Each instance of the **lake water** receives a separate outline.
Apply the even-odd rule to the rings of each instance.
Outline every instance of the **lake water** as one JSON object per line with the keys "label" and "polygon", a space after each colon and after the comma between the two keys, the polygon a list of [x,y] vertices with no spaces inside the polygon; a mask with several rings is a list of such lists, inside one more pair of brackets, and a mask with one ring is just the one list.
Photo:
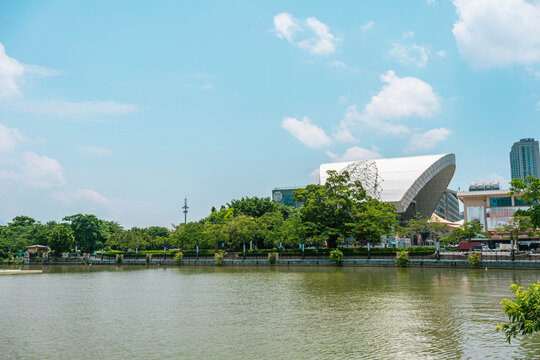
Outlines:
{"label": "lake water", "polygon": [[49,266],[39,275],[0,275],[0,299],[2,324],[0,328],[0,358],[9,359],[336,359],[540,359],[540,333],[515,340],[509,345],[502,334],[494,332],[496,325],[506,319],[499,303],[502,298],[512,296],[508,286],[514,282],[526,286],[540,279],[540,271],[441,269],[413,268],[408,269],[353,267],[209,267]]}

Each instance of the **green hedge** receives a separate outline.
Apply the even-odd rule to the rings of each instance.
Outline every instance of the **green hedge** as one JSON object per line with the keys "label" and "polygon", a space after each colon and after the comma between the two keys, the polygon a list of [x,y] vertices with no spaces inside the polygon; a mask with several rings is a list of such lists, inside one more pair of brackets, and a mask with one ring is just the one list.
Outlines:
{"label": "green hedge", "polygon": [[[430,255],[435,253],[435,247],[414,247],[401,249],[391,248],[370,248],[370,256],[392,256],[402,250],[408,252],[410,256]],[[298,248],[293,249],[262,249],[246,250],[246,257],[253,257],[257,256],[261,257],[266,257],[268,253],[276,252],[283,256],[302,256],[302,250]],[[367,256],[368,251],[366,246],[362,248],[339,248],[345,256],[353,256],[358,255]],[[321,248],[317,249],[305,248],[304,256],[312,256],[329,257],[331,249]],[[126,252],[114,250],[104,252],[104,256],[115,256],[118,254],[123,254],[127,257],[135,257],[135,251]],[[150,254],[156,257],[163,256],[163,250],[146,250],[137,252],[140,257]],[[214,249],[199,249],[199,256],[205,257],[212,256],[218,251]],[[182,250],[184,257],[196,257],[196,250]],[[179,250],[167,250],[167,256],[174,256]],[[238,256],[242,257],[244,252],[237,252]],[[98,255],[102,254],[98,251]]]}
{"label": "green hedge", "polygon": [[[409,253],[409,255],[429,255],[435,253],[435,247],[415,247],[411,248],[398,249],[394,248],[370,248],[370,256],[389,256],[394,255],[399,251],[403,250]],[[269,253],[274,252],[278,253],[282,256],[295,256],[302,255],[302,249],[259,249],[257,250],[246,250],[246,256],[265,256]],[[367,256],[368,250],[365,246],[364,248],[340,248],[344,255],[345,256],[363,255]],[[310,249],[306,248],[304,254],[306,256],[329,256],[331,250],[326,248],[314,249]],[[243,256],[243,252],[238,252],[238,256]]]}
{"label": "green hedge", "polygon": [[[105,251],[104,254],[106,256],[115,256],[121,254],[127,257],[135,257],[136,255],[135,251],[130,251],[126,252],[117,250],[112,250],[110,251]],[[185,257],[196,257],[196,250],[168,250],[166,253],[167,256],[174,256],[177,252],[181,251]],[[152,255],[155,257],[163,256],[163,250],[142,250],[138,252],[138,257],[144,257],[148,254]],[[199,256],[213,256],[218,250],[213,249],[200,249]],[[101,255],[101,252],[97,252],[97,255]]]}

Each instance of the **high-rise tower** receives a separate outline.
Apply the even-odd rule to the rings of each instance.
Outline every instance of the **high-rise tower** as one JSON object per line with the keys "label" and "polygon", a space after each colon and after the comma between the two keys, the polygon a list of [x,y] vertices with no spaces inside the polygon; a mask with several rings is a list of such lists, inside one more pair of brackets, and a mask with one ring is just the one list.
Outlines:
{"label": "high-rise tower", "polygon": [[524,138],[519,141],[514,143],[511,149],[510,156],[511,173],[512,179],[516,178],[520,178],[525,180],[526,176],[531,175],[535,177],[538,177],[540,173],[540,164],[539,143],[532,138]]}

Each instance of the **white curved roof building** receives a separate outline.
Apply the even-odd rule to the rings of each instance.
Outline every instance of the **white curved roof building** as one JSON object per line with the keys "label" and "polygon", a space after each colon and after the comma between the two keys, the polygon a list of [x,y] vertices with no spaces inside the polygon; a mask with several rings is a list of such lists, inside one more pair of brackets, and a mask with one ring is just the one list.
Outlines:
{"label": "white curved roof building", "polygon": [[[417,212],[426,217],[430,217],[443,193],[447,188],[455,171],[456,163],[454,154],[433,155],[369,160],[376,163],[380,186],[381,200],[395,205],[398,212],[402,214],[402,219],[412,218]],[[355,161],[323,164],[319,168],[319,183],[323,185],[328,177],[327,170],[333,170],[340,172]]]}

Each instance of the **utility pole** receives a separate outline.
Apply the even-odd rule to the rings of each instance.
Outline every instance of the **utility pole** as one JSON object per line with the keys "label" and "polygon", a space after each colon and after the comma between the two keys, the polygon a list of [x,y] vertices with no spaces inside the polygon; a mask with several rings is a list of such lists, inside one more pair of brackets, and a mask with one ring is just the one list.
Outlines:
{"label": "utility pole", "polygon": [[184,204],[184,206],[182,207],[184,215],[184,224],[187,224],[187,215],[189,207],[187,205],[187,197],[185,197]]}

